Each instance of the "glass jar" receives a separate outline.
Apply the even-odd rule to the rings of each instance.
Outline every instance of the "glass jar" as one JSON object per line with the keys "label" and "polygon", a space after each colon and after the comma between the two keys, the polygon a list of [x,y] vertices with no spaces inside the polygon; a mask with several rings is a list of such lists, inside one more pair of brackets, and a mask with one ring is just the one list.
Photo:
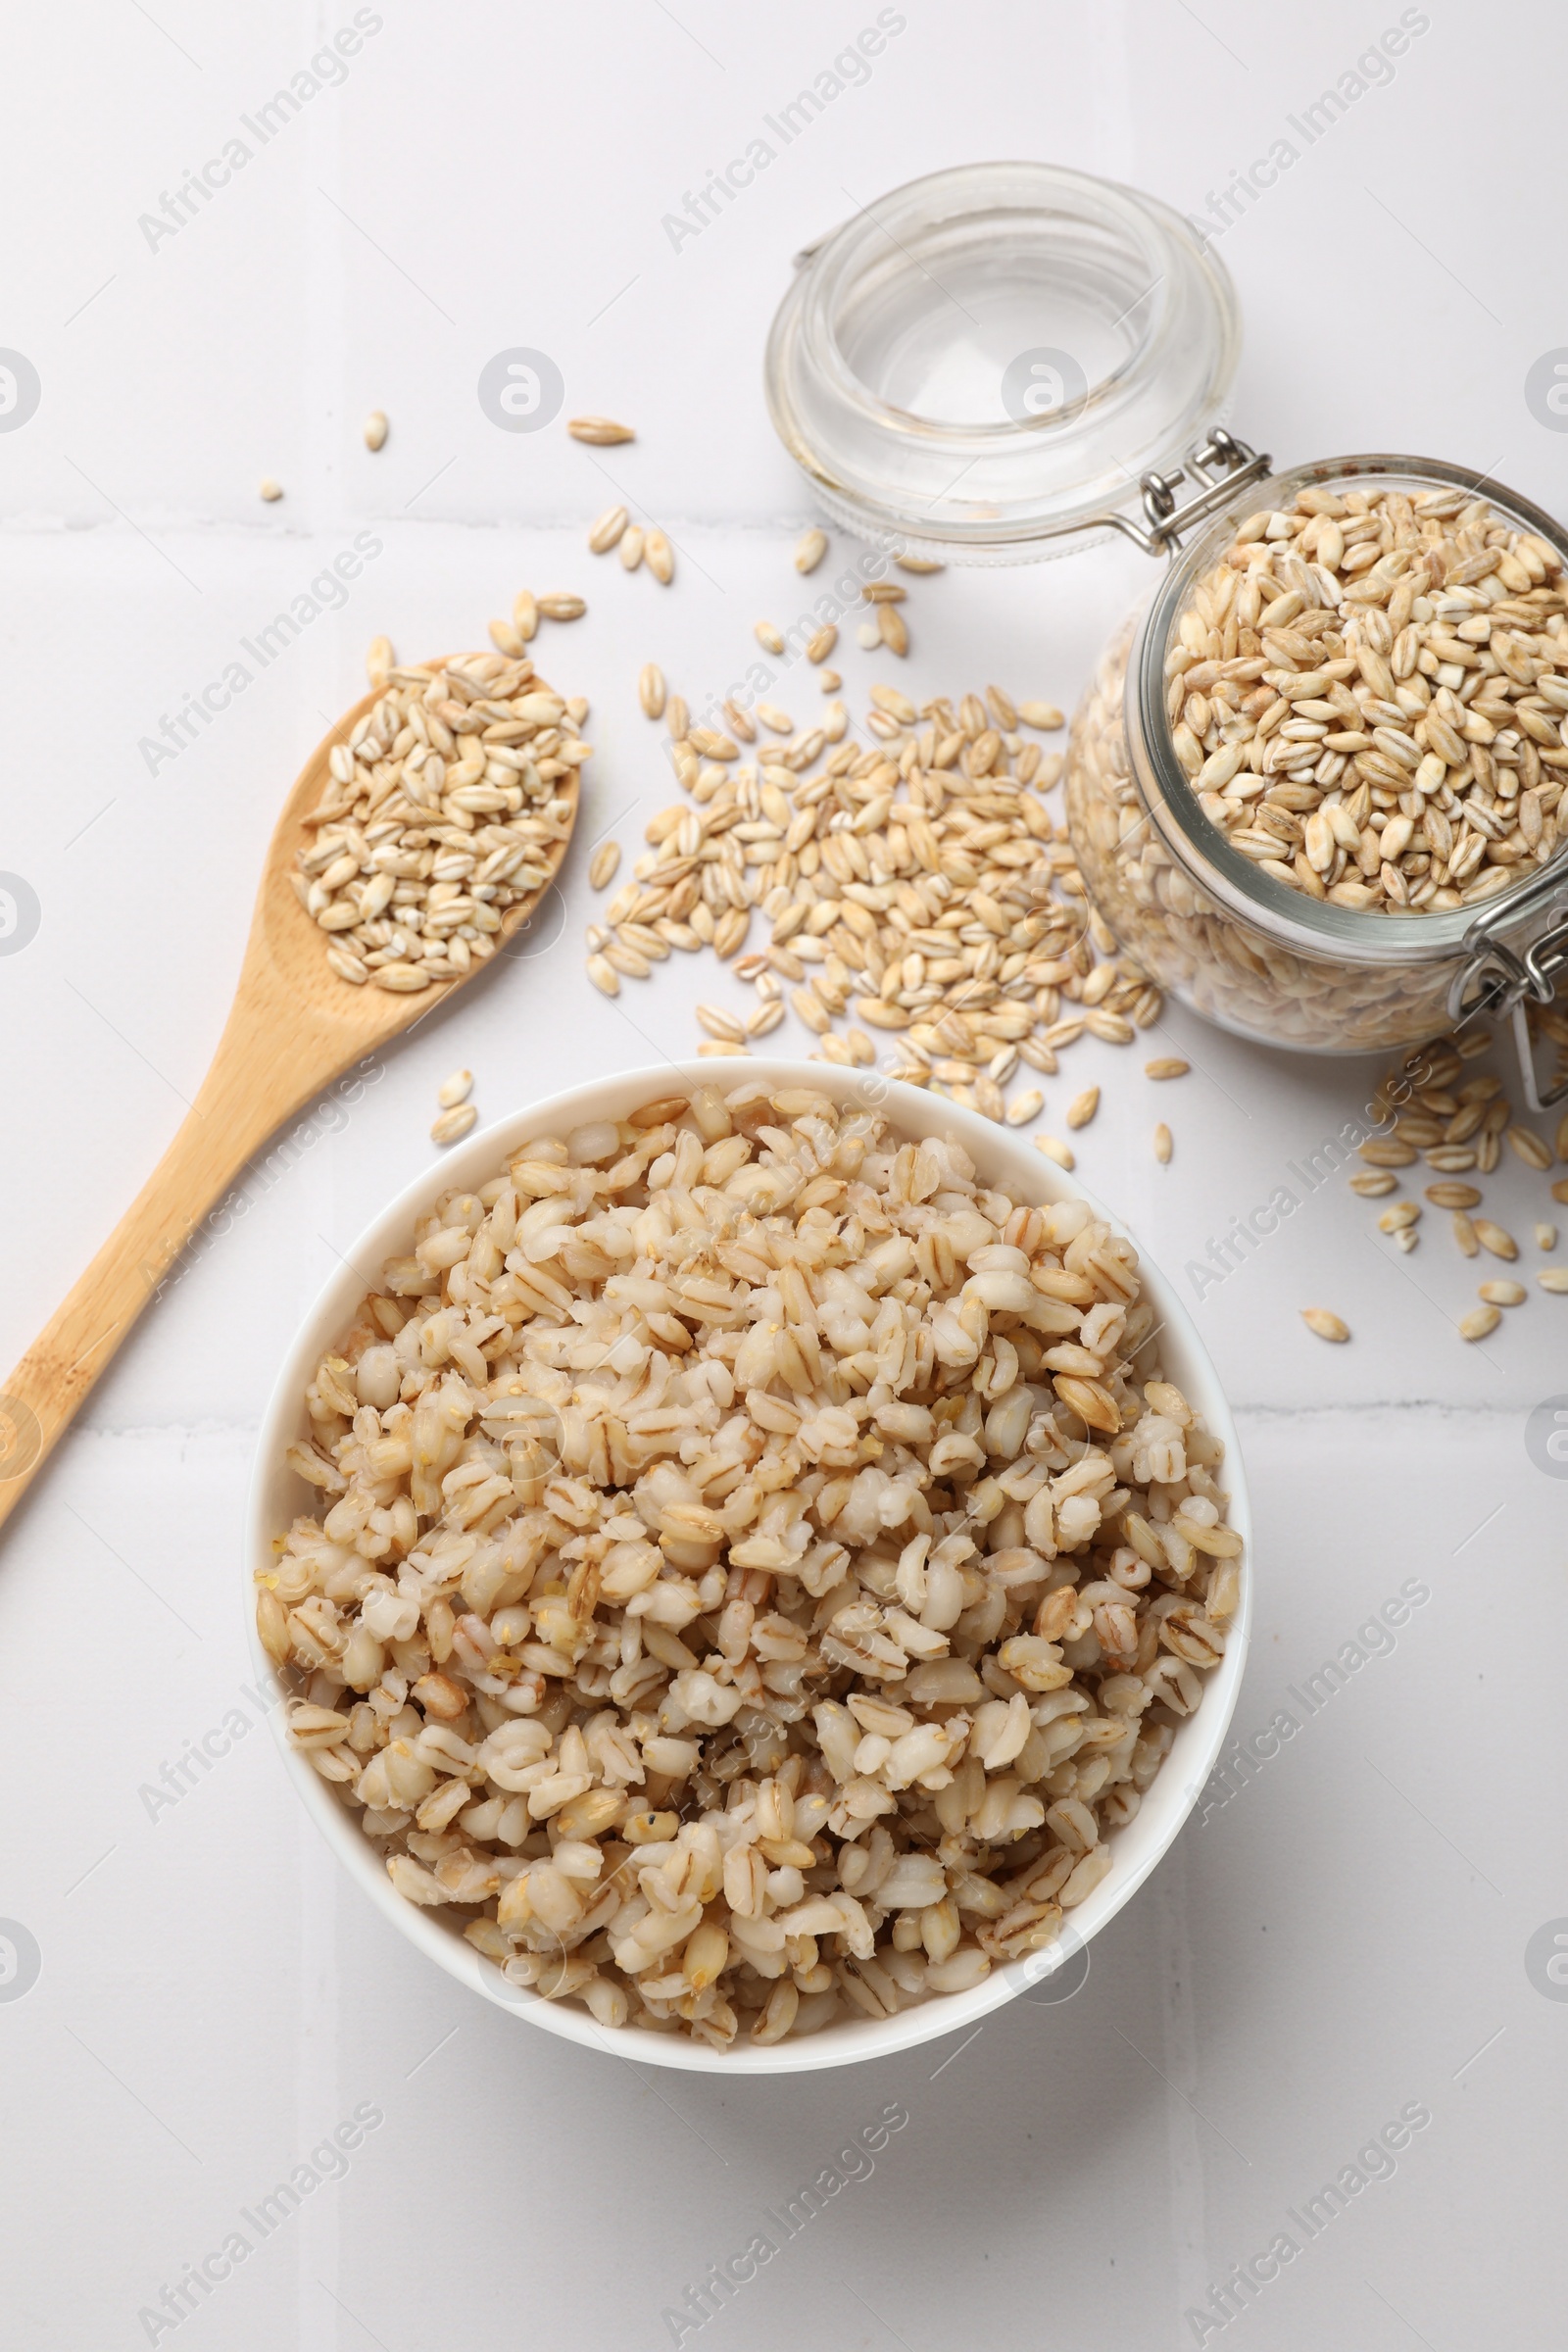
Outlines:
{"label": "glass jar", "polygon": [[[1125,952],[1164,989],[1221,1026],[1275,1046],[1344,1054],[1410,1046],[1468,1014],[1514,1009],[1531,1101],[1538,1108],[1568,1089],[1537,1094],[1523,1008],[1549,1002],[1568,959],[1568,875],[1553,807],[1542,835],[1483,899],[1438,910],[1386,911],[1329,903],[1271,875],[1210,820],[1176,753],[1177,672],[1196,656],[1196,591],[1248,517],[1288,509],[1302,490],[1372,490],[1485,504],[1498,525],[1529,540],[1532,570],[1560,587],[1568,541],[1559,524],[1514,494],[1441,461],[1376,454],[1330,460],[1280,472],[1222,426],[1240,344],[1235,295],[1219,257],[1170,209],[1137,192],[1049,166],[1000,163],[941,172],[895,191],[804,253],[769,338],[765,380],[776,428],[834,519],[887,547],[942,561],[1000,564],[1038,560],[1118,531],[1168,564],[1106,649],[1073,722],[1066,771],[1067,826],[1090,901]],[[1533,735],[1528,753],[1498,737],[1501,768],[1533,761],[1549,783],[1568,782],[1568,750]],[[1563,714],[1547,708],[1540,734],[1547,739]],[[1120,504],[1136,473],[1141,504]],[[1201,657],[1224,668],[1224,643]]]}
{"label": "glass jar", "polygon": [[[1165,989],[1221,1026],[1282,1046],[1327,1053],[1353,1053],[1414,1045],[1463,1014],[1507,976],[1492,942],[1536,940],[1568,899],[1568,867],[1554,872],[1559,838],[1555,809],[1525,868],[1482,901],[1440,911],[1363,911],[1314,899],[1261,869],[1207,817],[1172,743],[1184,662],[1200,690],[1227,669],[1255,666],[1217,656],[1199,662],[1179,634],[1196,587],[1212,568],[1245,514],[1288,510],[1306,487],[1338,493],[1363,486],[1436,498],[1475,496],[1474,477],[1436,461],[1368,455],[1306,466],[1251,486],[1168,566],[1163,580],[1107,647],[1074,720],[1066,773],[1067,822],[1086,888],[1121,945]],[[1511,495],[1487,488],[1485,503],[1497,522],[1568,559],[1568,542],[1547,516]],[[1505,773],[1517,748],[1498,735]]]}

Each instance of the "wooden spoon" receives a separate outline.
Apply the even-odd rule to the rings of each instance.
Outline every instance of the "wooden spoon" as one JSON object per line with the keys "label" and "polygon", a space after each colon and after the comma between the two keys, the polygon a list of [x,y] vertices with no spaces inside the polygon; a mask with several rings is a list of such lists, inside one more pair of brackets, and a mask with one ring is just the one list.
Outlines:
{"label": "wooden spoon", "polygon": [[[400,995],[340,980],[324,959],[328,938],[307,914],[291,883],[297,851],[312,835],[304,820],[329,785],[328,755],[381,696],[376,686],[350,710],[311,755],[288,798],[269,848],[236,994],[215,1056],[188,1114],[141,1193],[0,1391],[0,1520],[2,1525],[202,1219],[271,1133],[353,1064],[383,1047],[495,959],[475,963],[467,974]],[[504,911],[497,952],[533,914],[558,874],[577,813],[580,781],[575,767],[553,788],[570,807],[567,833],[543,851],[551,875],[531,896]],[[552,691],[536,678],[532,690]]]}

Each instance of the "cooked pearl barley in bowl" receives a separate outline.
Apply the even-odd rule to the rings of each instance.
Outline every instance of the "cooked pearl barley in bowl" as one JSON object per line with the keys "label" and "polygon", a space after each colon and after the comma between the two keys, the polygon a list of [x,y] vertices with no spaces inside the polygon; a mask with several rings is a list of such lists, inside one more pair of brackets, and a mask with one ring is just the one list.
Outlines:
{"label": "cooked pearl barley in bowl", "polygon": [[297,1792],[348,1871],[396,1928],[450,1974],[532,2023],[591,2048],[703,2072],[776,2073],[853,2063],[965,2029],[1042,1978],[1117,1913],[1174,1841],[1225,1743],[1250,1623],[1250,1524],[1236,1431],[1215,1372],[1173,1287],[1065,1174],[991,1121],[868,1070],[741,1058],[600,1079],[468,1136],[388,1206],[347,1253],[289,1350],[264,1420],[248,1510],[247,1615],[256,1663],[289,1693],[274,1719]]}

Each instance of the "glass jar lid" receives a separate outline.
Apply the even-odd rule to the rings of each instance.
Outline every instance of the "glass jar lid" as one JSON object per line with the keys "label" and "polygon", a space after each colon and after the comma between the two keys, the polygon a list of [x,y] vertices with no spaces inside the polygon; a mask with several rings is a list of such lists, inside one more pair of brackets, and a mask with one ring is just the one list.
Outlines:
{"label": "glass jar lid", "polygon": [[1023,562],[1059,552],[1068,535],[1110,523],[1144,475],[1171,470],[1225,412],[1240,350],[1240,315],[1229,272],[1177,213],[1152,197],[1100,178],[1038,163],[986,163],[938,172],[892,191],[805,252],[770,331],[764,374],[774,427],[835,519],[865,536],[898,535],[912,552],[976,563]]}

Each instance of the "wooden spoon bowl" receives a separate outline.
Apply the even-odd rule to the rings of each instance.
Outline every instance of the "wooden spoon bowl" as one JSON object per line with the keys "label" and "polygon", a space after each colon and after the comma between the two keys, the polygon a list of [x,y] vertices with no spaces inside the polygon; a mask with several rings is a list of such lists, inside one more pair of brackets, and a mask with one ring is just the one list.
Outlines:
{"label": "wooden spoon bowl", "polygon": [[304,910],[292,882],[297,854],[312,834],[306,821],[328,788],[330,753],[381,697],[378,685],[350,709],[310,756],[286,801],[269,847],[238,984],[225,1027],[194,1103],[143,1189],[0,1391],[0,1520],[2,1525],[203,1218],[271,1134],[351,1066],[375,1053],[494,962],[536,911],[560,871],[577,815],[581,786],[576,768],[555,782],[554,795],[569,804],[567,832],[539,853],[550,874],[531,894],[503,911],[494,956],[413,994],[344,982],[325,961],[328,937]]}

